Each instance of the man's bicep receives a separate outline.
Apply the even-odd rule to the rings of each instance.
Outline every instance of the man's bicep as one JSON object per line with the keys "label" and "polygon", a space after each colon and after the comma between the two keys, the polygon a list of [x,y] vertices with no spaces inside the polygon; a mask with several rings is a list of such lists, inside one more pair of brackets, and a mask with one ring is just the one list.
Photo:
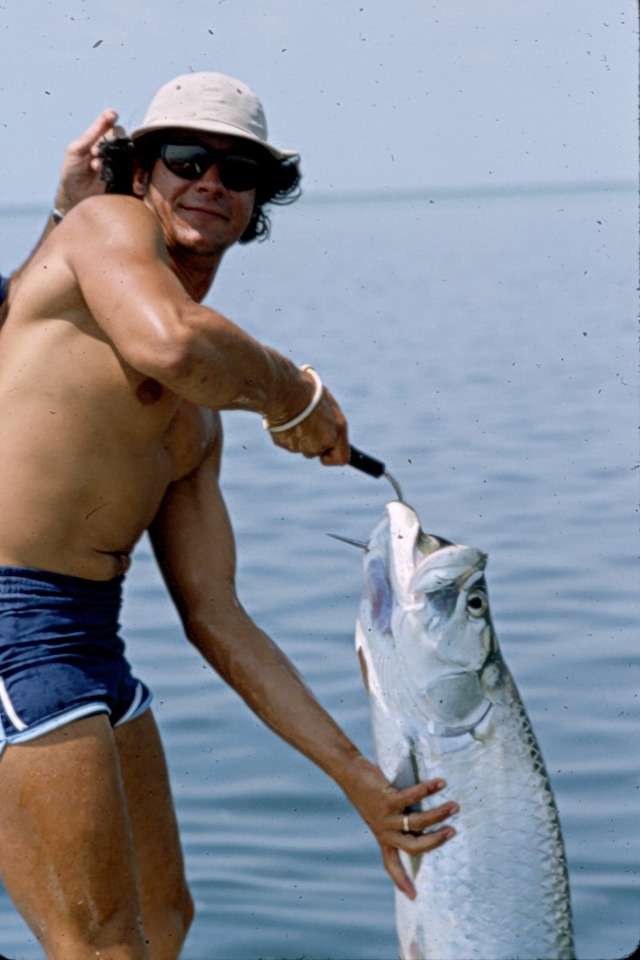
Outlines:
{"label": "man's bicep", "polygon": [[59,230],[64,230],[65,255],[91,314],[125,360],[139,372],[155,375],[171,362],[171,351],[175,350],[181,312],[191,300],[169,266],[159,226],[142,202],[132,197],[93,197],[73,210]]}
{"label": "man's bicep", "polygon": [[228,513],[218,482],[218,454],[215,450],[191,475],[171,485],[149,531],[154,551],[162,573],[178,609],[182,616],[196,616],[207,609],[218,610],[226,602],[235,603],[235,574],[236,562],[234,537]]}

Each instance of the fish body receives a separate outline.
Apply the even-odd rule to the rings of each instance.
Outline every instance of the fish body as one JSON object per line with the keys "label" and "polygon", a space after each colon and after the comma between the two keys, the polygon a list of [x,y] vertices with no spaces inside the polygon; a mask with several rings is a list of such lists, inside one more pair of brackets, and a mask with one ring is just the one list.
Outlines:
{"label": "fish body", "polygon": [[382,771],[399,789],[436,776],[447,782],[445,790],[422,802],[422,810],[454,799],[460,806],[454,839],[417,859],[400,854],[418,892],[414,902],[396,890],[396,916],[401,960],[574,960],[568,873],[558,814],[544,762],[523,703],[499,649],[491,619],[484,573],[487,556],[476,549],[422,533],[417,515],[409,505],[394,500],[372,533],[365,556],[365,585],[356,628],[356,646],[370,700],[376,755]]}

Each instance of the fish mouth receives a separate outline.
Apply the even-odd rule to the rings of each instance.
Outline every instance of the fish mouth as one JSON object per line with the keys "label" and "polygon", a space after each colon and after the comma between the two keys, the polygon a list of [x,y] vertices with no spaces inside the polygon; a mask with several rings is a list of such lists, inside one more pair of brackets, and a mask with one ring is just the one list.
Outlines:
{"label": "fish mouth", "polygon": [[[416,513],[411,506],[401,501],[392,501],[386,505],[388,532],[394,543],[390,556],[391,566],[398,562],[397,554],[404,555],[404,562],[399,561],[405,571],[403,579],[406,587],[408,578],[414,591],[418,583],[424,592],[432,592],[450,584],[461,586],[472,576],[484,570],[489,556],[479,549],[455,543],[441,536],[426,532],[419,526]],[[384,530],[384,525],[379,524],[369,541],[365,541],[333,533],[326,534],[332,538],[368,553],[375,549],[378,531]]]}
{"label": "fish mouth", "polygon": [[416,543],[417,550],[424,556],[429,556],[441,549],[454,545],[452,542],[436,534],[427,533],[420,529]]}

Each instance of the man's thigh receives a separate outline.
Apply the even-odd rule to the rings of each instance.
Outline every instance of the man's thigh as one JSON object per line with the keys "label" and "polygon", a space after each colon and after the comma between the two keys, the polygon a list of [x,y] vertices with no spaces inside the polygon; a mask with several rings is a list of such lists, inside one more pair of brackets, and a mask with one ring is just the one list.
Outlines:
{"label": "man's thigh", "polygon": [[32,741],[7,747],[0,758],[0,874],[12,899],[37,936],[47,944],[95,930],[115,919],[138,929],[139,907],[131,832],[114,736],[107,717],[101,714],[75,721]]}
{"label": "man's thigh", "polygon": [[[184,919],[190,912],[190,900],[185,880],[183,858],[163,747],[152,711],[148,710],[136,719],[115,728],[115,737],[132,830],[138,871],[140,898],[145,929],[148,937],[173,913]],[[163,937],[170,935],[165,928]]]}

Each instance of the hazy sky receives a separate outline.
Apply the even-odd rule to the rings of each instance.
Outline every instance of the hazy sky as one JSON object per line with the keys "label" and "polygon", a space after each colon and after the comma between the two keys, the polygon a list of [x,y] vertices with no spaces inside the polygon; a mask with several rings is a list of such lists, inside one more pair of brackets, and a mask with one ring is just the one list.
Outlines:
{"label": "hazy sky", "polygon": [[153,92],[162,83],[189,69],[219,69],[249,82],[264,100],[274,141],[302,152],[306,189],[315,190],[577,180],[630,180],[637,176],[637,27],[635,4],[627,0],[281,0],[108,0],[0,0],[2,75],[0,115],[5,149],[0,204],[45,202],[51,197],[63,147],[105,105],[117,107],[126,126],[138,124]]}

